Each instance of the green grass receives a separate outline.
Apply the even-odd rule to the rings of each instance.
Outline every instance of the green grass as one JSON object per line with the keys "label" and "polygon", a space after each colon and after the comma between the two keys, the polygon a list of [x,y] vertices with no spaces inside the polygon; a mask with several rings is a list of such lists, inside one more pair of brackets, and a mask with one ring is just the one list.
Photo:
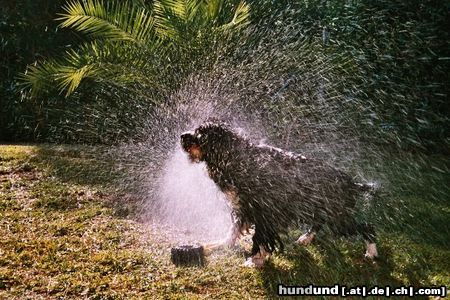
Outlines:
{"label": "green grass", "polygon": [[[449,212],[448,202],[438,195],[431,197],[432,184],[416,185],[417,190],[390,198],[387,203],[402,202],[405,209],[383,211],[382,206],[378,206],[377,216],[385,216],[385,220],[396,218],[407,223],[403,226],[397,222],[397,226],[379,226],[380,235],[379,248],[381,258],[375,263],[363,260],[364,247],[361,240],[330,239],[323,236],[311,246],[304,248],[289,243],[285,252],[277,255],[261,270],[242,268],[243,254],[229,250],[215,253],[208,258],[208,264],[202,268],[177,268],[170,263],[169,255],[171,244],[164,234],[148,227],[131,214],[125,213],[111,187],[112,180],[115,176],[108,161],[96,158],[97,148],[76,146],[14,146],[2,145],[0,149],[0,266],[0,298],[10,299],[75,298],[109,299],[198,298],[274,298],[278,283],[301,285],[331,285],[338,283],[348,285],[414,285],[418,286],[441,285],[450,286],[450,274],[448,238]],[[444,177],[431,183],[445,188]],[[300,232],[293,232],[286,238],[293,241]],[[432,235],[432,228],[438,233]]]}

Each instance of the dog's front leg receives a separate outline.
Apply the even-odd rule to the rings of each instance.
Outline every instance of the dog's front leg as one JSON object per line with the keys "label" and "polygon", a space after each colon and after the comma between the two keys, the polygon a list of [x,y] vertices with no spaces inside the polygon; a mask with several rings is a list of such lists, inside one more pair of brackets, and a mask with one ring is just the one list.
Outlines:
{"label": "dog's front leg", "polygon": [[243,230],[248,230],[249,226],[248,227],[247,223],[241,224],[241,223],[234,214],[232,215],[233,219],[233,223],[230,227],[227,234],[226,238],[222,240],[204,245],[205,254],[209,254],[214,251],[218,249],[225,248],[230,248],[234,247],[238,238],[240,237]]}
{"label": "dog's front leg", "polygon": [[224,191],[225,196],[228,202],[228,204],[232,211],[231,213],[232,223],[228,232],[227,237],[224,242],[225,246],[230,248],[235,246],[237,239],[240,237],[244,230],[248,231],[249,226],[246,222],[242,222],[240,218],[236,213],[235,208],[239,206],[239,199],[236,191],[234,188],[230,188]]}
{"label": "dog's front leg", "polygon": [[244,266],[247,267],[253,267],[260,268],[264,266],[265,261],[269,259],[271,255],[271,253],[265,250],[266,249],[262,246],[259,246],[259,251],[254,255],[250,257],[245,261]]}
{"label": "dog's front leg", "polygon": [[239,236],[237,235],[236,237],[236,231],[235,226],[233,226],[229,229],[229,233],[228,233],[226,238],[221,240],[209,243],[204,245],[204,251],[205,255],[209,255],[210,254],[214,251],[220,249],[233,247],[236,241]]}
{"label": "dog's front leg", "polygon": [[225,246],[230,248],[234,247],[238,238],[240,237],[241,233],[241,227],[238,223],[234,223],[230,228],[228,232],[227,237],[224,242],[224,244]]}
{"label": "dog's front leg", "polygon": [[240,218],[239,218],[233,211],[232,216],[233,223],[228,232],[227,237],[225,243],[227,247],[231,248],[235,246],[236,242],[246,231],[248,234],[251,226],[248,222],[242,222]]}
{"label": "dog's front leg", "polygon": [[246,261],[243,266],[250,267],[255,267],[259,268],[263,267],[264,264],[267,259],[270,258],[271,254],[270,252],[266,250],[264,246],[261,245],[262,238],[258,230],[255,225],[255,233],[252,239],[253,244],[252,249],[251,255]]}

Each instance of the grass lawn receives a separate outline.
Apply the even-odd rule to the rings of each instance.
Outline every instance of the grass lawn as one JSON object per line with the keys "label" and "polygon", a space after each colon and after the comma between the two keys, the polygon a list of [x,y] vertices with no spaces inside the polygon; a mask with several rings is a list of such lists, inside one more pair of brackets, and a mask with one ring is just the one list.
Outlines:
{"label": "grass lawn", "polygon": [[[285,253],[278,254],[261,270],[243,268],[243,253],[229,250],[215,253],[208,258],[208,264],[202,268],[177,268],[169,262],[171,243],[164,233],[139,221],[137,217],[127,211],[108,186],[111,180],[111,174],[107,166],[96,158],[97,148],[76,146],[34,146],[0,145],[0,299],[90,298],[94,299],[241,298],[255,299],[275,297],[278,283],[297,285],[333,285],[337,283],[349,286],[366,285],[371,287],[389,285],[393,286],[408,285],[420,286],[443,285],[450,287],[450,253],[449,246],[450,210],[448,200],[441,197],[427,197],[427,190],[411,192],[390,200],[405,203],[405,209],[380,211],[385,220],[399,218],[408,225],[387,226],[379,225],[379,247],[380,259],[374,263],[363,259],[364,246],[361,240],[329,239],[323,236],[312,245],[304,248],[288,243]],[[446,190],[448,183],[448,175],[443,174],[440,182],[432,181]],[[301,232],[293,232],[287,239],[294,240]]]}

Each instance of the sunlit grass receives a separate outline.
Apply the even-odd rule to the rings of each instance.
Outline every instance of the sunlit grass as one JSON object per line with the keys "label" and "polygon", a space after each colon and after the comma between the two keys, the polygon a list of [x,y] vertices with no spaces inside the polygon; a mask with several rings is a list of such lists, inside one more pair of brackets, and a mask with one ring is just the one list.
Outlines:
{"label": "sunlit grass", "polygon": [[350,285],[413,285],[417,286],[440,285],[450,286],[449,263],[450,251],[440,239],[446,235],[444,229],[437,228],[442,234],[425,239],[420,231],[415,238],[408,228],[420,229],[414,224],[427,221],[413,218],[429,218],[431,213],[444,220],[449,209],[439,200],[427,199],[425,192],[399,196],[404,202],[413,204],[406,213],[412,215],[405,226],[409,230],[389,229],[389,225],[381,226],[379,246],[380,258],[375,264],[363,259],[364,246],[361,240],[332,239],[322,236],[310,247],[302,248],[291,243],[300,232],[294,232],[286,238],[287,248],[284,253],[278,254],[261,270],[243,268],[243,253],[229,250],[216,253],[209,257],[207,266],[200,268],[178,268],[172,265],[169,258],[171,244],[164,234],[148,227],[132,214],[117,214],[120,204],[110,186],[114,177],[107,167],[109,163],[98,157],[99,150],[93,147],[69,146],[12,146],[2,145],[0,149],[0,285],[0,297],[6,299],[75,297],[110,298],[224,298],[265,298],[274,296],[278,283],[301,285],[332,285],[337,283]]}

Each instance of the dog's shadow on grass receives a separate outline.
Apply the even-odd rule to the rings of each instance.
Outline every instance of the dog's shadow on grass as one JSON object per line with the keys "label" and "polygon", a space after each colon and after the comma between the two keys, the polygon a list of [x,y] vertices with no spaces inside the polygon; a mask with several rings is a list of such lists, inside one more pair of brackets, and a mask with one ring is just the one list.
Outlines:
{"label": "dog's shadow on grass", "polygon": [[[311,284],[318,286],[333,286],[337,284],[349,286],[359,286],[364,285],[369,287],[386,285],[397,286],[405,284],[392,275],[395,268],[396,268],[391,249],[383,246],[379,249],[382,256],[374,261],[364,258],[364,247],[358,243],[337,241],[323,240],[306,247],[295,245],[288,245],[286,250],[282,254],[275,255],[274,259],[269,261],[260,271],[260,275],[265,288],[270,295],[276,295],[279,284],[290,286],[307,286]],[[417,278],[409,278],[411,283],[419,279]]]}

